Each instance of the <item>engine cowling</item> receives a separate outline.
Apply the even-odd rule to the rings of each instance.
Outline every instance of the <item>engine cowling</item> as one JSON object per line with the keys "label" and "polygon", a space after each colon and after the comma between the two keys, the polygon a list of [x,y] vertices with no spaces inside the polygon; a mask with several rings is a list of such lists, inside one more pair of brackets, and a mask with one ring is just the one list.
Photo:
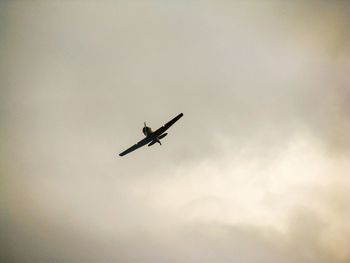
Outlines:
{"label": "engine cowling", "polygon": [[142,131],[145,136],[147,136],[152,133],[152,131],[150,127],[144,126],[146,127],[143,127]]}

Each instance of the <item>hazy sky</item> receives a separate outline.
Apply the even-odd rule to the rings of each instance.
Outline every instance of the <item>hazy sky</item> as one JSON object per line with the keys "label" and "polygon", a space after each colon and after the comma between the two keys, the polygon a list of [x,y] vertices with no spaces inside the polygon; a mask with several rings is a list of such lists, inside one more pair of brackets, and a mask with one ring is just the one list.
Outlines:
{"label": "hazy sky", "polygon": [[[272,1],[0,1],[0,228],[1,262],[22,263],[70,262],[193,263],[233,262],[256,263],[350,263],[350,4],[345,1]],[[122,158],[118,154],[142,138],[143,121],[155,129],[182,111],[185,116],[171,128],[162,146],[144,147]]]}

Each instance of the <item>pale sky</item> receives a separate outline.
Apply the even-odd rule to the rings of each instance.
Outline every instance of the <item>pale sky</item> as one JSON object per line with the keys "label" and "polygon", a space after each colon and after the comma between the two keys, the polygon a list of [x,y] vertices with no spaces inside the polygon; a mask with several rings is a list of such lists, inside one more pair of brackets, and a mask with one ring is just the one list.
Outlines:
{"label": "pale sky", "polygon": [[[0,181],[0,262],[22,263],[61,262],[200,263],[349,263],[350,257],[350,3],[343,1],[0,1]],[[154,130],[181,112],[185,115],[170,130],[162,145],[147,146],[120,158],[119,153],[143,138],[142,129],[144,120]]]}

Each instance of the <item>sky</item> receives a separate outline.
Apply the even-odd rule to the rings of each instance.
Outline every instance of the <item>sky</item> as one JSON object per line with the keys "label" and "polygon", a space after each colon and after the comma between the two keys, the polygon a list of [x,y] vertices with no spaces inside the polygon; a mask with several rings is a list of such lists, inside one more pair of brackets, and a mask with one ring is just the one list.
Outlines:
{"label": "sky", "polygon": [[[350,81],[350,4],[345,1],[51,1],[0,1],[0,226],[1,262],[23,263],[58,262],[153,262],[192,263],[196,262],[293,263],[343,263],[350,262]],[[181,112],[185,114],[169,131],[161,146],[144,147],[124,157],[118,157],[119,153],[143,138],[143,122],[156,129]]]}

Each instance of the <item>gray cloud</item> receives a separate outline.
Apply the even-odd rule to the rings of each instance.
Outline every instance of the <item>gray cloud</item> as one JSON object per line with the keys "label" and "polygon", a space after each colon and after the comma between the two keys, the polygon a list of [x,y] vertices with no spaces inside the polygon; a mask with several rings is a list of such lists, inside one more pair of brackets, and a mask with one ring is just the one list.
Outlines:
{"label": "gray cloud", "polygon": [[[197,3],[61,2],[57,1],[37,2],[0,2],[1,146],[0,152],[1,190],[1,242],[6,249],[1,254],[4,262],[120,262],[234,262],[349,262],[348,194],[349,152],[349,59],[348,4],[342,2],[284,3],[239,2]],[[152,147],[140,150],[125,158],[117,158],[118,153],[141,138],[141,130],[144,120],[154,129],[179,112],[184,112],[184,118],[172,128],[162,147]]]}

